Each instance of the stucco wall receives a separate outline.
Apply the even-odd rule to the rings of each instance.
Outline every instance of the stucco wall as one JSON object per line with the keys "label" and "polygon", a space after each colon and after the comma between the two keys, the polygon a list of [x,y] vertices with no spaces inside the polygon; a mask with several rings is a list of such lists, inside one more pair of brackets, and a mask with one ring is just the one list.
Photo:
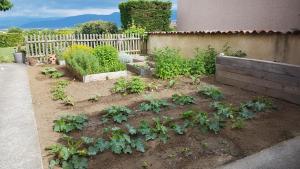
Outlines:
{"label": "stucco wall", "polygon": [[205,48],[209,45],[219,50],[227,43],[235,50],[241,50],[247,53],[247,58],[266,60],[293,64],[300,65],[300,34],[150,34],[147,44],[148,52],[151,54],[156,49],[164,47],[170,47],[175,48],[180,50],[182,54],[186,57],[193,57],[196,48]]}
{"label": "stucco wall", "polygon": [[220,31],[237,30],[270,30],[286,32],[287,31],[291,31],[296,29],[300,30],[300,0],[178,0],[177,31],[193,31],[216,30]]}

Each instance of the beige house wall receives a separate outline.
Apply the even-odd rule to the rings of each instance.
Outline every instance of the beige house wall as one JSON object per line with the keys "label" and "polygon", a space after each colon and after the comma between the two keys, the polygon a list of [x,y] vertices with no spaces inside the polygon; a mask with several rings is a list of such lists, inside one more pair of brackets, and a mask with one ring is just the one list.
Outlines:
{"label": "beige house wall", "polygon": [[296,29],[300,30],[300,0],[178,0],[177,31],[196,31],[215,30],[219,31],[238,30],[269,30],[286,32],[287,31],[292,31]]}
{"label": "beige house wall", "polygon": [[205,48],[210,45],[220,51],[227,42],[234,50],[241,50],[247,53],[247,58],[266,60],[286,63],[300,65],[300,34],[150,34],[147,44],[148,53],[152,54],[154,50],[165,47],[169,47],[179,49],[182,55],[186,57],[193,57],[196,48]]}

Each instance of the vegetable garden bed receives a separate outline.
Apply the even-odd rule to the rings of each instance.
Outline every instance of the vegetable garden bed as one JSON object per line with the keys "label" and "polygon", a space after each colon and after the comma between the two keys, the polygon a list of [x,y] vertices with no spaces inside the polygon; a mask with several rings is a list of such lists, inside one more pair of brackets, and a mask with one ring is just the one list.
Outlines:
{"label": "vegetable garden bed", "polygon": [[[245,121],[245,126],[241,129],[232,129],[232,120],[226,120],[224,128],[216,133],[212,131],[202,132],[198,125],[186,128],[182,127],[185,123],[184,117],[190,117],[189,111],[200,112],[207,112],[208,116],[213,117],[214,107],[222,106],[217,104],[212,105],[213,100],[197,93],[200,85],[207,84],[218,86],[224,97],[222,101],[239,108],[240,103],[250,101],[260,95],[215,82],[214,77],[205,77],[200,79],[201,84],[195,84],[191,79],[183,77],[177,79],[175,85],[168,87],[169,82],[151,78],[143,78],[146,84],[155,83],[157,88],[153,92],[148,91],[142,94],[131,94],[127,95],[113,94],[111,90],[116,80],[110,80],[88,83],[81,83],[73,80],[73,75],[68,73],[64,67],[57,67],[58,71],[63,71],[66,76],[61,79],[68,80],[70,84],[63,87],[64,95],[71,95],[74,100],[74,106],[65,106],[59,101],[53,101],[51,90],[58,80],[50,78],[41,74],[42,67],[29,67],[30,82],[37,122],[40,142],[42,150],[44,168],[48,168],[49,161],[53,158],[45,148],[58,143],[64,144],[61,133],[53,131],[54,121],[65,115],[71,116],[85,114],[86,118],[76,127],[83,130],[74,130],[66,134],[77,140],[85,136],[85,142],[91,141],[86,138],[102,138],[107,141],[113,138],[113,133],[107,129],[118,131],[123,130],[131,137],[131,141],[135,143],[135,148],[131,148],[132,154],[116,154],[117,150],[106,150],[92,157],[87,156],[89,169],[105,169],[110,168],[114,169],[121,168],[127,169],[138,168],[149,168],[153,169],[172,168],[176,169],[189,168],[213,168],[254,153],[297,135],[300,131],[300,106],[279,100],[272,99],[275,109],[256,113],[253,119]],[[146,121],[152,128],[163,121],[157,122],[157,118],[164,120],[166,116],[170,117],[177,126],[173,127],[164,124],[167,128],[168,139],[165,144],[162,137],[144,142],[143,148],[139,145],[135,137],[145,138],[140,132],[141,121]],[[110,106],[125,106],[132,111],[129,116],[114,117],[106,111]],[[167,102],[159,102],[160,105],[171,104],[168,106],[164,106],[158,111],[146,111],[153,106],[147,106],[148,102],[144,95],[150,95],[158,99],[163,99]],[[132,134],[136,128],[139,134],[133,135],[127,133],[128,128]],[[178,97],[183,95],[189,96],[195,99]],[[189,103],[184,106],[177,103]]]}

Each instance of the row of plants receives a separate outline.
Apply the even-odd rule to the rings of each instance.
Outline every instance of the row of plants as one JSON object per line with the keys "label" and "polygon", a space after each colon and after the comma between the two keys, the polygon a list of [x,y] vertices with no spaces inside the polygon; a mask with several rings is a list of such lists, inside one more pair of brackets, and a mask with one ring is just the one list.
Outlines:
{"label": "row of plants", "polygon": [[86,75],[99,73],[110,72],[114,72],[119,71],[126,70],[126,66],[122,63],[120,61],[118,58],[118,53],[117,49],[109,45],[99,46],[92,48],[86,46],[80,45],[73,45],[65,50],[63,54],[64,58],[66,59],[66,63],[74,70],[81,75]]}
{"label": "row of plants", "polygon": [[[166,47],[166,48],[161,49],[154,51],[155,70],[155,74],[158,78],[165,79],[171,79],[181,75],[210,75],[215,74],[216,68],[216,58],[219,52],[214,48],[210,46],[206,49],[196,49],[195,55],[192,59],[188,59],[184,57],[180,54],[178,50]],[[241,51],[233,51],[230,46],[226,44],[221,51],[227,55],[240,57],[244,57],[247,55]]]}
{"label": "row of plants", "polygon": [[69,85],[69,81],[65,80],[61,80],[59,81],[52,87],[51,91],[50,91],[52,95],[52,99],[56,101],[58,100],[62,101],[65,106],[74,106],[75,104],[73,100],[72,96],[67,95],[65,91],[66,87]]}
{"label": "row of plants", "polygon": [[43,74],[50,77],[51,78],[56,79],[60,78],[64,76],[64,73],[59,71],[55,68],[51,67],[47,67],[42,70],[42,74]]}
{"label": "row of plants", "polygon": [[[273,107],[272,102],[265,98],[260,97],[248,102],[243,103],[237,107],[219,101],[225,97],[220,90],[213,86],[204,86],[199,91],[200,94],[212,99],[211,107],[214,112],[212,113],[193,111],[191,110],[183,112],[179,118],[175,119],[165,116],[153,118],[152,122],[144,120],[140,121],[137,128],[127,123],[122,127],[109,127],[103,128],[102,137],[98,138],[88,137],[75,138],[65,135],[63,135],[61,144],[55,144],[47,149],[54,159],[50,161],[50,168],[56,166],[60,166],[64,168],[71,168],[86,169],[88,165],[88,158],[96,155],[105,151],[110,151],[116,154],[130,154],[135,150],[144,153],[147,148],[145,142],[157,139],[166,144],[170,137],[170,130],[179,135],[184,135],[188,129],[194,128],[198,128],[203,132],[212,132],[216,134],[220,132],[227,124],[231,124],[231,128],[243,128],[245,121],[254,118],[256,113],[265,111]],[[136,111],[124,106],[113,106],[105,110],[105,114],[101,118],[101,123],[106,124],[111,118],[114,123],[121,124],[127,121],[129,117],[140,111],[151,111],[159,113],[162,109],[172,105],[165,100],[152,99],[140,104],[140,110]],[[72,131],[81,130],[88,125],[88,118],[83,114],[78,116],[66,116],[54,121],[53,131],[66,134]],[[184,95],[174,94],[171,99],[174,104],[183,105],[194,104],[194,98],[190,96]]]}

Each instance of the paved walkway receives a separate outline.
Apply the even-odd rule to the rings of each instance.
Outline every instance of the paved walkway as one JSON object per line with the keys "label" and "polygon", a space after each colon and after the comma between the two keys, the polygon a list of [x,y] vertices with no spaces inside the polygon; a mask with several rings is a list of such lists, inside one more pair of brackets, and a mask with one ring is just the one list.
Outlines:
{"label": "paved walkway", "polygon": [[220,169],[299,169],[300,167],[300,136],[297,137],[286,141],[285,141],[267,149],[263,150],[260,152],[244,158],[244,159],[239,160],[224,166],[217,168]]}
{"label": "paved walkway", "polygon": [[33,109],[27,73],[25,65],[13,64],[0,64],[0,169],[42,169],[42,162],[37,130]]}

